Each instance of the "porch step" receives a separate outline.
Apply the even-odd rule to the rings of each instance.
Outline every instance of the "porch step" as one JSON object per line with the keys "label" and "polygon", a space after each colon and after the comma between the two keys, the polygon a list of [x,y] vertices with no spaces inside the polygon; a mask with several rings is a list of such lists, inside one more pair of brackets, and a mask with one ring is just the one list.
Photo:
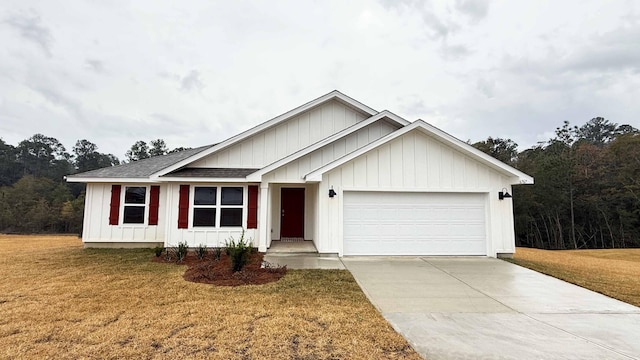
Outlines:
{"label": "porch step", "polygon": [[311,240],[302,241],[288,242],[279,241],[273,240],[269,249],[267,249],[267,254],[293,254],[291,253],[300,254],[317,254],[318,252]]}
{"label": "porch step", "polygon": [[339,269],[344,270],[345,268],[341,260],[337,255],[327,256],[311,253],[296,254],[294,253],[269,253],[264,256],[264,260],[273,265],[285,266],[289,269]]}

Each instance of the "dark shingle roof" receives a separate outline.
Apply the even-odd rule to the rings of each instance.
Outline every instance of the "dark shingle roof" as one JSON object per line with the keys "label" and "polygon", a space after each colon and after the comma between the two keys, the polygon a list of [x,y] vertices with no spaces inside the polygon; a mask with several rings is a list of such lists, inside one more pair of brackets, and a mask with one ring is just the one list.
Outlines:
{"label": "dark shingle roof", "polygon": [[156,156],[146,159],[140,160],[125,164],[93,170],[68,176],[67,178],[72,178],[76,177],[81,178],[146,178],[159,171],[175,164],[215,145],[208,145],[200,147],[160,156]]}
{"label": "dark shingle roof", "polygon": [[183,168],[162,176],[165,177],[192,177],[215,178],[243,178],[250,174],[259,170],[260,169],[234,168]]}

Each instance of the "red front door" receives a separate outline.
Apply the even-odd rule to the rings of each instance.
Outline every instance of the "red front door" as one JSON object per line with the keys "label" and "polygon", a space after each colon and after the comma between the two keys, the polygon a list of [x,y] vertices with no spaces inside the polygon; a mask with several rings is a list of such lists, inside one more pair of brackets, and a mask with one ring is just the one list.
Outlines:
{"label": "red front door", "polygon": [[305,188],[281,188],[281,238],[286,237],[304,238],[304,198]]}

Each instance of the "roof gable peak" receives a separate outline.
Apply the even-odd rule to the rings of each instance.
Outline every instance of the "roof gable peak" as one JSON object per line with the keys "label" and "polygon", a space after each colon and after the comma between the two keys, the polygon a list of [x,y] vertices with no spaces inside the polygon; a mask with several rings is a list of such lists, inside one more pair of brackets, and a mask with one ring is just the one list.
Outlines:
{"label": "roof gable peak", "polygon": [[414,131],[419,131],[471,157],[504,173],[507,173],[518,179],[519,183],[524,184],[532,184],[534,180],[532,177],[492,157],[430,124],[420,118],[409,125],[399,129],[394,132],[348,154],[328,164],[307,173],[304,177],[306,181],[320,181],[323,174],[363,154],[405,134]]}
{"label": "roof gable peak", "polygon": [[370,116],[378,114],[378,111],[348,96],[337,90],[334,90],[328,93],[258,125],[226,140],[219,143],[206,150],[158,172],[154,173],[151,177],[156,178],[188,165],[211,154],[229,147],[242,141],[260,132],[278,125],[297,116],[302,113],[322,105],[330,101],[337,101],[357,111]]}

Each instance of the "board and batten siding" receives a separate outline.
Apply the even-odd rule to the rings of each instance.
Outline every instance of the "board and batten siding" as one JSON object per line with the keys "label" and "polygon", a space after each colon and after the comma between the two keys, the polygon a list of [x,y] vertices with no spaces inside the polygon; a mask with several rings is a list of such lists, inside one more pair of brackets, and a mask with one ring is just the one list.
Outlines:
{"label": "board and batten siding", "polygon": [[[85,207],[82,238],[84,243],[163,243],[165,240],[165,228],[166,222],[165,218],[166,208],[166,203],[165,198],[167,189],[167,185],[160,185],[160,192],[158,218],[158,225],[137,225],[132,224],[116,225],[109,225],[109,218],[112,184],[94,183],[88,183],[86,188]],[[146,186],[149,190],[149,184],[140,184],[126,183],[121,185],[123,194],[126,186]],[[147,205],[145,218],[148,219],[149,205]],[[122,218],[122,203],[120,209],[119,217]],[[146,197],[150,196],[148,189]]]}
{"label": "board and batten siding", "polygon": [[[498,253],[513,253],[515,244],[513,229],[512,208],[512,199],[498,200],[497,192],[504,188],[511,192],[511,179],[486,165],[469,157],[416,129],[384,144],[324,174],[320,186],[319,206],[320,212],[318,228],[319,232],[318,252],[337,252],[342,255],[344,191],[398,191],[448,193],[455,192],[486,193],[488,256],[494,256]],[[332,186],[338,195],[332,199],[325,195]]]}
{"label": "board and batten siding", "polygon": [[267,182],[300,182],[305,174],[313,170],[321,167],[335,160],[391,133],[399,128],[399,125],[393,125],[386,121],[376,121],[376,122],[362,128],[355,132],[322,147],[292,162],[270,172],[264,175],[262,179]]}
{"label": "board and batten siding", "polygon": [[274,127],[266,129],[240,142],[220,151],[205,157],[190,165],[190,167],[200,167],[211,168],[220,167],[261,168],[357,123],[364,120],[367,116],[337,101],[333,100],[315,108],[307,111]]}
{"label": "board and batten siding", "polygon": [[[171,219],[167,225],[166,233],[168,234],[165,245],[170,246],[175,246],[180,242],[186,242],[189,247],[197,247],[203,245],[210,247],[224,247],[226,242],[232,237],[237,241],[242,235],[242,228],[238,227],[224,227],[218,228],[196,227],[192,227],[193,217],[192,207],[193,199],[190,194],[189,203],[189,215],[187,228],[181,229],[178,228],[178,219],[180,191],[180,185],[190,185],[190,193],[191,195],[193,186],[244,186],[243,197],[243,216],[242,225],[246,228],[248,212],[248,194],[246,184],[231,184],[209,183],[188,184],[168,183],[167,186],[166,210],[165,217]],[[255,247],[258,243],[256,229],[246,229],[244,236],[246,242],[249,238]],[[258,194],[258,214],[262,202]]]}

